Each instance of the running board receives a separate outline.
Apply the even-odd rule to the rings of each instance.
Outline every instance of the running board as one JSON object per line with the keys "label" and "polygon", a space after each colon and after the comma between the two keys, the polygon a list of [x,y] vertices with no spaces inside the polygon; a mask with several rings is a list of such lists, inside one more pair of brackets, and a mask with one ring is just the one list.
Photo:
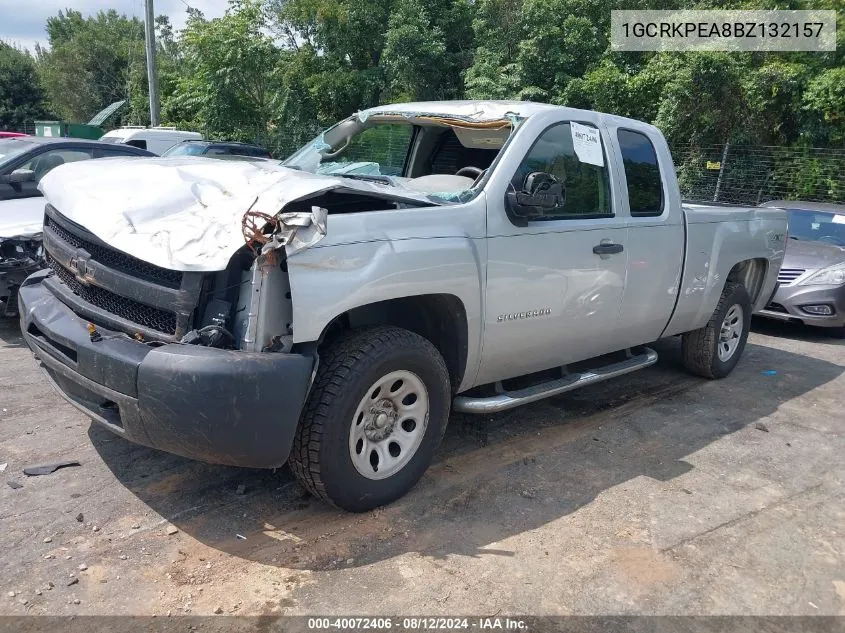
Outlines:
{"label": "running board", "polygon": [[658,358],[657,353],[649,348],[644,348],[644,352],[630,357],[623,361],[580,373],[569,374],[559,379],[522,389],[500,393],[494,396],[477,398],[464,396],[454,397],[453,410],[464,413],[485,414],[500,412],[573,390],[585,386],[629,373],[655,364]]}

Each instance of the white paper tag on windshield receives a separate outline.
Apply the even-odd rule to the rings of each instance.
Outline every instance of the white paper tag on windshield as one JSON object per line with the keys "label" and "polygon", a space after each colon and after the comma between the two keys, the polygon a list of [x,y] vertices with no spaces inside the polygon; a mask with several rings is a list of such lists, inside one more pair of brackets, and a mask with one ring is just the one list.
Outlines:
{"label": "white paper tag on windshield", "polygon": [[602,148],[600,140],[599,129],[571,122],[571,132],[574,151],[579,161],[585,163],[602,167],[604,166]]}

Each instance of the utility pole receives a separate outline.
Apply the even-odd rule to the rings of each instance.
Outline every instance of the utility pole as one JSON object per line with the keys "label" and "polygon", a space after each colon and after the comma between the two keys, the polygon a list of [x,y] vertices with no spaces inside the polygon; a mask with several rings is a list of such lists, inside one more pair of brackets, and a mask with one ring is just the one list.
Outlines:
{"label": "utility pole", "polygon": [[158,126],[160,123],[158,84],[156,62],[155,33],[153,0],[145,0],[145,31],[146,59],[149,91],[150,113],[151,126]]}

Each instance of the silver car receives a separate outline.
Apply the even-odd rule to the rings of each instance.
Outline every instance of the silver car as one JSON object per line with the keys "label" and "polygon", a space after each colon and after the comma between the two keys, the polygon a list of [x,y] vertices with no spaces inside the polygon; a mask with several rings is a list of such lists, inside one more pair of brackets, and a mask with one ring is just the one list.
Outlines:
{"label": "silver car", "polygon": [[760,206],[782,208],[788,211],[789,238],[783,263],[778,276],[779,287],[769,304],[757,314],[771,318],[829,328],[836,336],[845,337],[845,205],[788,201],[773,201]]}

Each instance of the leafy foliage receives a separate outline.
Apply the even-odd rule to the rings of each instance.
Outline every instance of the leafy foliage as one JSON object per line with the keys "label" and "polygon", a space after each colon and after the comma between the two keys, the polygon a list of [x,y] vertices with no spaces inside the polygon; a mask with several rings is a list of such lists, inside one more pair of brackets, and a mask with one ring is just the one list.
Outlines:
{"label": "leafy foliage", "polygon": [[21,129],[26,123],[47,115],[44,93],[37,79],[35,60],[25,51],[21,50],[0,41],[0,130],[10,130]]}
{"label": "leafy foliage", "polygon": [[119,15],[113,10],[99,12],[93,17],[83,18],[79,11],[68,10],[46,20],[49,50],[37,48],[38,68],[41,81],[52,109],[62,119],[75,122],[84,122],[113,101],[130,98],[131,106],[126,122],[145,123],[149,121],[145,104],[146,90],[146,75],[144,55],[144,29],[141,20]]}
{"label": "leafy foliage", "polygon": [[[165,17],[157,20],[158,65],[164,123],[197,129],[213,139],[222,137],[264,143],[281,155],[289,153],[322,127],[359,109],[390,101],[469,98],[518,98],[593,109],[651,121],[661,127],[672,145],[742,144],[845,147],[845,11],[840,0],[417,0],[231,0],[225,16],[211,20],[192,9],[185,29],[176,34]],[[44,111],[45,101],[60,118],[81,122],[112,101],[129,98],[130,107],[119,123],[148,123],[142,22],[108,11],[87,18],[70,9],[47,20],[49,50],[36,51],[39,82],[31,80],[33,60],[6,45],[0,52],[0,126],[11,126]],[[838,49],[829,53],[621,53],[609,49],[609,18],[612,10],[680,8],[825,8],[838,10]]]}

